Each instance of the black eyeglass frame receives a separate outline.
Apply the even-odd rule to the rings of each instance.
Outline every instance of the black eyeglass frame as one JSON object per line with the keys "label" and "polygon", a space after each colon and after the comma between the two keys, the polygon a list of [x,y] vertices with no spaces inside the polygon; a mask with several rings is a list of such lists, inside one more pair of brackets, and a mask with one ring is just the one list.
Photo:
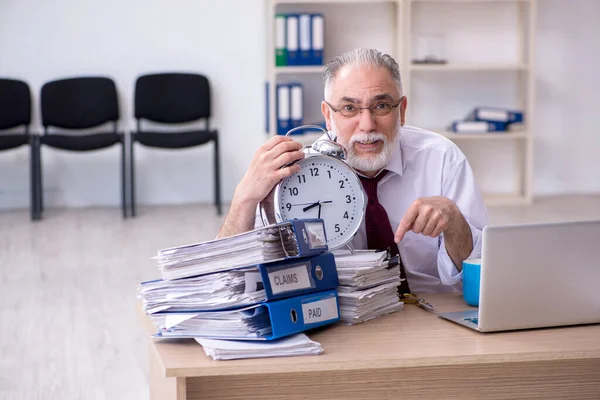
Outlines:
{"label": "black eyeglass frame", "polygon": [[402,96],[398,101],[396,104],[390,106],[391,108],[389,112],[385,114],[380,115],[374,114],[375,109],[371,106],[367,107],[356,107],[358,111],[358,113],[352,116],[348,116],[343,114],[341,111],[343,109],[337,109],[331,105],[328,101],[324,100],[327,105],[335,112],[340,112],[340,114],[347,118],[351,118],[356,116],[357,115],[362,113],[362,110],[366,110],[366,109],[370,110],[371,115],[374,116],[384,116],[388,115],[392,112],[394,108],[396,108],[400,105],[402,101],[405,96]]}

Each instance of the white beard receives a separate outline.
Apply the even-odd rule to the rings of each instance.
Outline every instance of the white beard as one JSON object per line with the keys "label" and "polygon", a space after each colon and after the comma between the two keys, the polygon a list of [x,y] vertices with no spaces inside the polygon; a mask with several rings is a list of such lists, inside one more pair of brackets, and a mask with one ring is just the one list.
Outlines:
{"label": "white beard", "polygon": [[[338,138],[338,142],[347,150],[347,158],[346,162],[355,169],[359,171],[369,172],[378,171],[386,166],[390,159],[395,148],[398,144],[399,139],[400,123],[397,128],[392,140],[389,140],[384,134],[375,132],[369,133],[360,133],[352,135],[349,142],[345,142],[338,134],[335,126],[335,122],[331,121],[333,134]],[[382,139],[383,143],[383,148],[380,152],[361,157],[357,155],[354,146],[354,142],[370,142]]]}

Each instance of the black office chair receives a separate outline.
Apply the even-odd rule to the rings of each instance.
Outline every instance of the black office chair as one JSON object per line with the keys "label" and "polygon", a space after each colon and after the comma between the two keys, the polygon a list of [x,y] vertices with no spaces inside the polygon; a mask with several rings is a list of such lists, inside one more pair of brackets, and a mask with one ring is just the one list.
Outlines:
{"label": "black office chair", "polygon": [[[123,218],[127,218],[126,189],[126,167],[124,134],[118,131],[119,112],[116,86],[110,78],[100,77],[80,77],[52,81],[43,85],[41,92],[41,115],[45,133],[33,142],[39,170],[39,206],[36,211],[40,218],[43,207],[41,157],[41,145],[46,145],[54,148],[71,151],[90,151],[107,148],[117,144],[121,144],[121,198]],[[111,129],[96,133],[90,133],[84,132],[76,134],[64,132],[64,130],[83,130],[98,127],[111,121]],[[50,127],[62,129],[61,133],[49,132]]]}
{"label": "black office chair", "polygon": [[[11,130],[8,134],[0,132],[0,151],[11,150],[30,143],[31,105],[31,96],[30,89],[27,83],[19,80],[9,79],[0,79],[0,131]],[[30,207],[32,220],[35,219],[34,211],[37,198],[36,188],[37,176],[35,175],[37,168],[34,164],[34,157],[30,156],[30,184],[31,200]],[[23,126],[23,130],[13,130]]]}
{"label": "black office chair", "polygon": [[[136,80],[135,91],[135,117],[137,121],[137,131],[131,133],[130,150],[130,196],[132,208],[132,216],[136,216],[134,158],[134,142],[150,147],[169,149],[179,149],[203,145],[209,142],[214,142],[214,200],[218,215],[221,215],[220,178],[218,131],[210,129],[211,99],[209,82],[207,78],[198,74],[171,73],[149,74],[141,76]],[[141,123],[144,119],[153,122],[167,124],[185,123],[205,120],[205,129],[162,132],[154,130],[141,130]]]}

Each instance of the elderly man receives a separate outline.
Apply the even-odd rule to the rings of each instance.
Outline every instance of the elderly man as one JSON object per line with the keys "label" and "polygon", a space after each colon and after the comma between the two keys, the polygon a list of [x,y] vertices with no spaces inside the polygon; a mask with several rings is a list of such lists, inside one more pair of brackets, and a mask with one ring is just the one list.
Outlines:
{"label": "elderly man", "polygon": [[[480,256],[482,228],[488,223],[488,214],[465,156],[451,141],[435,133],[404,124],[408,98],[403,95],[399,67],[392,57],[372,49],[356,49],[333,59],[325,68],[325,100],[320,104],[327,127],[348,152],[347,162],[357,171],[369,198],[365,220],[352,242],[353,248],[389,248],[392,254],[400,254],[402,275],[406,278],[400,288],[401,292],[422,292],[460,290],[462,260]],[[298,166],[281,167],[304,156],[301,145],[288,137],[278,136],[272,138],[256,151],[252,164],[235,191],[230,210],[219,234],[223,237],[254,229],[256,205],[265,198],[278,181],[298,171]]]}

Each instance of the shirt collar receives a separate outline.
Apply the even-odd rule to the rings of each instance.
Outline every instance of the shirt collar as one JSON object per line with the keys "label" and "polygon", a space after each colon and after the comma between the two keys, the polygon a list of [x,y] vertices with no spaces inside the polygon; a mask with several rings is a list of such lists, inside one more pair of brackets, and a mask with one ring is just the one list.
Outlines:
{"label": "shirt collar", "polygon": [[[392,153],[391,157],[387,164],[385,168],[390,171],[400,176],[403,176],[404,165],[403,161],[402,152],[401,137],[397,145],[394,149]],[[401,135],[401,132],[398,133]]]}

